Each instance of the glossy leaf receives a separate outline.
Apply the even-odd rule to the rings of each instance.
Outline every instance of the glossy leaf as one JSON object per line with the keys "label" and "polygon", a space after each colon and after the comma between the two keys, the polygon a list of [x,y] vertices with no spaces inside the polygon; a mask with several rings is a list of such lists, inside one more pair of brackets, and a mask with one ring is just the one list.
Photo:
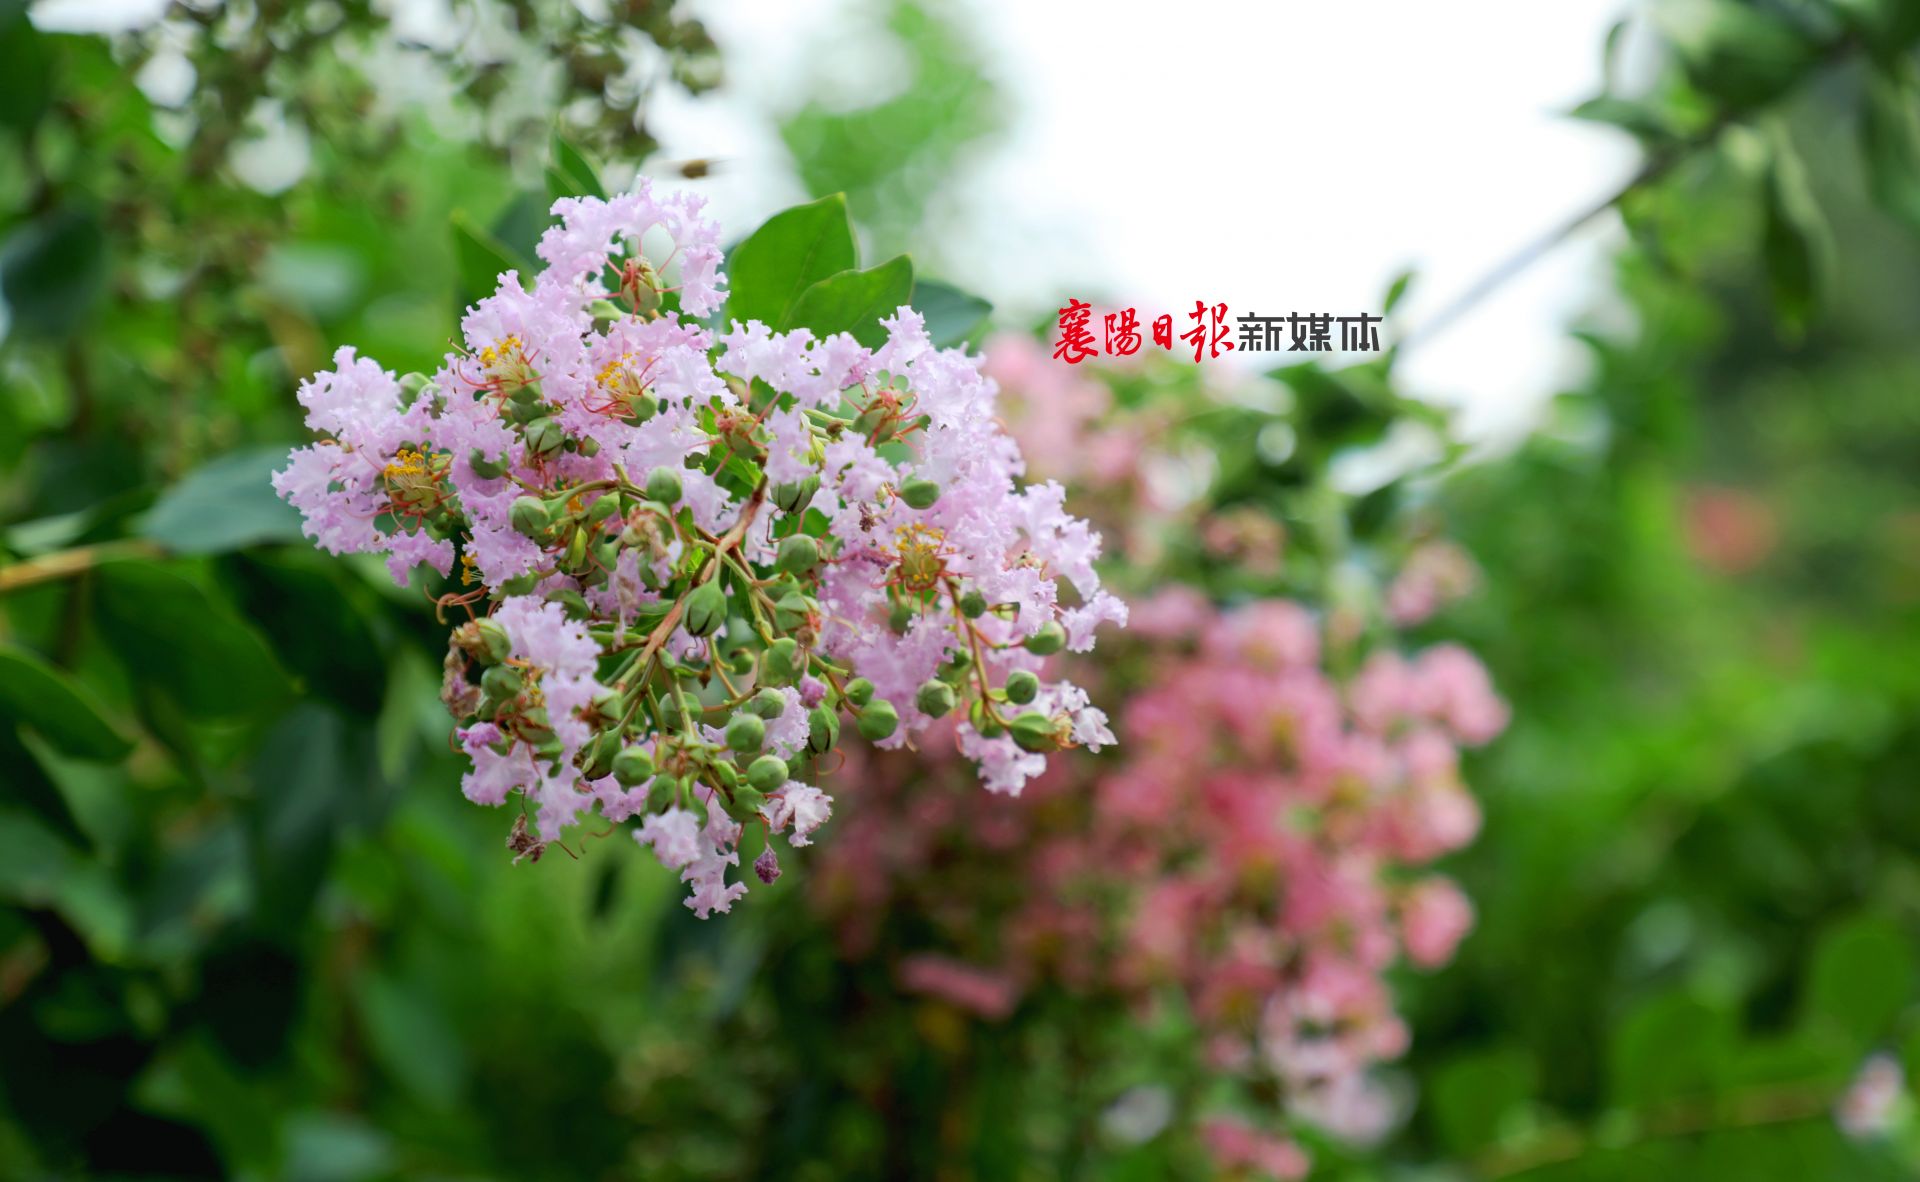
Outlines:
{"label": "glossy leaf", "polygon": [[133,745],[107,718],[103,709],[88,691],[70,675],[20,648],[0,647],[0,714],[12,717],[16,722],[29,726],[62,753],[80,758],[111,761],[123,757]]}
{"label": "glossy leaf", "polygon": [[1903,65],[1896,70],[1874,71],[1868,79],[1861,114],[1861,149],[1870,189],[1876,202],[1884,211],[1920,233],[1920,89],[1914,85],[1911,70]]}
{"label": "glossy leaf", "polygon": [[868,347],[877,347],[887,339],[880,319],[893,316],[901,304],[909,302],[913,288],[911,260],[904,254],[866,271],[846,271],[810,286],[794,305],[785,328],[806,327],[819,336],[846,331]]}
{"label": "glossy leaf", "polygon": [[936,347],[945,348],[958,346],[970,341],[987,322],[993,308],[989,301],[938,281],[916,280],[912,286],[911,304],[924,316],[929,337]]}
{"label": "glossy leaf", "polygon": [[92,213],[75,207],[62,207],[16,227],[0,245],[0,296],[5,299],[14,332],[56,337],[70,334],[81,325],[106,286],[106,247],[99,222]]}
{"label": "glossy leaf", "polygon": [[757,320],[779,329],[791,326],[793,308],[812,285],[856,266],[857,256],[844,198],[838,194],[776,214],[734,249],[726,264],[730,294],[727,315],[742,322]]}
{"label": "glossy leaf", "polygon": [[117,656],[148,682],[172,696],[188,714],[205,718],[239,718],[267,713],[284,701],[288,687],[272,652],[257,632],[198,586],[156,562],[117,558],[96,568],[97,612],[101,626]]}
{"label": "glossy leaf", "polygon": [[227,552],[264,542],[296,542],[302,537],[300,515],[274,492],[270,482],[273,472],[286,464],[287,448],[272,446],[236,452],[208,462],[163,493],[139,527],[140,534],[179,554],[202,554]]}

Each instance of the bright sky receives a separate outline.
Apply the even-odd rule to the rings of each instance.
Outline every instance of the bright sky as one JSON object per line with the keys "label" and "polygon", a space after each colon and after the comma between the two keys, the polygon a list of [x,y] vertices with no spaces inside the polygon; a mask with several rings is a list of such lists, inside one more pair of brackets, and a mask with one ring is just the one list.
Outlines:
{"label": "bright sky", "polygon": [[[1251,313],[1374,311],[1393,276],[1412,265],[1421,277],[1404,307],[1411,325],[1450,301],[1492,266],[1622,182],[1636,160],[1626,137],[1559,116],[1600,87],[1600,45],[1627,0],[1486,0],[1440,5],[1427,0],[1188,0],[1176,6],[1120,0],[954,0],[1017,106],[1013,136],[965,180],[974,209],[990,212],[950,278],[1027,314],[1059,295],[1109,291],[1148,310],[1184,313],[1198,297]],[[889,87],[892,73],[860,42],[823,35],[832,17],[859,0],[699,0],[693,5],[723,44],[733,93],[717,103],[663,103],[654,114],[671,153],[728,157],[709,189],[728,224],[750,224],[795,194],[763,112],[790,104],[823,65]],[[1466,408],[1468,431],[1481,437],[1509,435],[1578,370],[1563,327],[1596,300],[1610,218],[1407,358],[1405,376],[1416,391]]]}

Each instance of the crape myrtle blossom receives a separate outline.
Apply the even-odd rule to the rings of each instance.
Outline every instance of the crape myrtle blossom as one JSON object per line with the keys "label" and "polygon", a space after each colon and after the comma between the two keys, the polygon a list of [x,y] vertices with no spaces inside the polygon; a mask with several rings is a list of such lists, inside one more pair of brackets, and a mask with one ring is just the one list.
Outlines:
{"label": "crape myrtle blossom", "polygon": [[[870,743],[910,748],[939,720],[994,791],[1017,792],[1058,750],[1114,742],[1104,714],[1073,684],[1038,677],[1050,653],[1091,649],[1099,624],[1125,624],[1126,610],[1094,573],[1101,539],[1068,513],[1058,484],[1021,485],[1022,455],[995,418],[996,387],[972,355],[931,344],[921,315],[904,305],[884,320],[883,345],[735,321],[718,334],[694,320],[726,304],[719,231],[693,195],[656,193],[644,182],[620,197],[558,200],[530,285],[512,271],[461,319],[461,341],[435,374],[399,378],[346,347],[298,392],[318,442],[296,450],[273,486],[304,515],[306,534],[329,553],[381,553],[402,584],[423,564],[452,583],[436,602],[468,617],[453,630],[442,691],[470,766],[462,791],[477,804],[522,803],[509,847],[528,860],[590,817],[621,824],[690,886],[688,906],[704,918],[741,896],[740,848],[748,826],[805,847],[834,812],[810,771],[837,745],[843,715]],[[764,882],[780,873],[770,843],[753,865]],[[664,258],[647,258],[642,241],[672,243]]]}

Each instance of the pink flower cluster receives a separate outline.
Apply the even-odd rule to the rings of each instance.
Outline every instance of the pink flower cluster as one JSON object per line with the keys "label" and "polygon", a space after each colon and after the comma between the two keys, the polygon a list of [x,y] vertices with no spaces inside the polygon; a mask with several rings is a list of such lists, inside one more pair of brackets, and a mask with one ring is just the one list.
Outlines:
{"label": "pink flower cluster", "polygon": [[[1488,741],[1504,727],[1508,713],[1472,655],[1448,645],[1407,657],[1380,650],[1344,685],[1322,668],[1318,620],[1292,602],[1264,601],[1219,613],[1194,593],[1176,589],[1141,603],[1131,634],[1149,645],[1138,691],[1125,704],[1126,760],[1064,763],[1003,808],[967,812],[955,795],[870,774],[876,789],[843,820],[839,846],[815,884],[817,901],[836,919],[849,952],[866,952],[889,909],[924,910],[945,923],[955,950],[918,954],[901,965],[902,984],[992,1020],[1012,1008],[1005,997],[1050,981],[1077,992],[1115,992],[1143,1003],[1167,986],[1181,990],[1205,1031],[1214,1070],[1278,1085],[1292,1114],[1351,1139],[1380,1134],[1395,1114],[1368,1069],[1403,1052],[1409,1039],[1382,974],[1401,957],[1422,968],[1445,964],[1472,923],[1472,905],[1451,881],[1420,868],[1475,836],[1480,812],[1459,777],[1458,746]],[[967,875],[1013,866],[1026,874],[982,932]],[[942,898],[957,883],[967,898]]]}
{"label": "pink flower cluster", "polygon": [[[443,693],[472,766],[462,788],[473,802],[497,806],[519,793],[540,836],[518,824],[509,846],[530,858],[597,809],[682,874],[697,915],[727,910],[746,886],[729,880],[748,824],[803,846],[831,813],[831,798],[794,772],[835,748],[843,712],[878,746],[900,748],[950,714],[956,741],[992,789],[1011,792],[1045,767],[1049,751],[1112,743],[1105,717],[1075,685],[1037,677],[1048,653],[1089,650],[1100,622],[1124,623],[1126,612],[1093,571],[1101,539],[1067,511],[1059,484],[1020,485],[1020,449],[995,420],[996,388],[973,355],[932,347],[921,316],[906,306],[884,321],[884,345],[736,322],[717,336],[695,320],[725,304],[719,232],[692,195],[657,195],[645,184],[612,200],[562,199],[537,251],[545,266],[529,287],[511,272],[462,318],[462,341],[434,375],[399,378],[346,348],[298,393],[319,443],[296,450],[274,488],[304,514],[306,533],[330,553],[381,553],[402,583],[422,564],[460,581],[437,601],[472,618],[454,630]],[[666,258],[648,259],[641,239],[672,242]],[[770,847],[754,868],[768,882],[779,870]]]}

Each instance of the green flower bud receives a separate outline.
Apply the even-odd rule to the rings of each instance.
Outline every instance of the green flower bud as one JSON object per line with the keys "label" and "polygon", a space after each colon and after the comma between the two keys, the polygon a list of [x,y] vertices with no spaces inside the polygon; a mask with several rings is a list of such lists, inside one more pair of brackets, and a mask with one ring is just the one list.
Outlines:
{"label": "green flower bud", "polygon": [[857,726],[860,734],[870,741],[882,740],[893,734],[898,725],[898,713],[891,703],[883,699],[876,699],[862,707],[857,717]]}
{"label": "green flower bud", "polygon": [[810,571],[819,561],[819,551],[816,541],[808,535],[801,533],[789,536],[780,542],[775,563],[777,569],[783,572],[799,575]]}
{"label": "green flower bud", "polygon": [[678,474],[668,467],[655,467],[649,474],[645,486],[647,498],[668,505],[677,504],[681,499],[683,492],[681,480]]}
{"label": "green flower bud", "polygon": [[844,695],[848,702],[857,708],[866,706],[872,699],[875,689],[871,681],[863,677],[856,677],[845,684]]}
{"label": "green flower bud", "polygon": [[1005,734],[1006,728],[994,720],[987,712],[985,704],[981,700],[975,699],[969,709],[969,720],[976,731],[984,739],[995,739]]}
{"label": "green flower bud", "polygon": [[695,588],[687,597],[682,621],[690,634],[697,636],[708,636],[718,630],[725,621],[727,614],[727,601],[717,578],[708,581]]}
{"label": "green flower bud", "polygon": [[1064,629],[1058,622],[1050,621],[1023,643],[1028,650],[1038,656],[1051,655],[1060,651],[1065,645],[1067,637]]}
{"label": "green flower bud", "polygon": [[815,604],[798,591],[788,591],[775,603],[775,620],[777,625],[783,629],[797,628],[815,608]]}
{"label": "green flower bud", "polygon": [[747,778],[750,785],[762,792],[771,792],[785,784],[789,778],[789,768],[785,761],[777,756],[769,754],[758,757],[747,768]]}
{"label": "green flower bud", "polygon": [[[663,773],[654,777],[649,787],[647,806],[649,812],[657,812],[677,804],[679,793],[679,781],[672,776]],[[645,755],[636,748],[630,748],[629,751]],[[616,765],[615,776],[619,779],[619,772]]]}
{"label": "green flower bud", "polygon": [[1038,691],[1040,683],[1038,677],[1030,671],[1022,670],[1015,670],[1007,676],[1004,689],[1008,700],[1018,705],[1024,705],[1033,701]]}
{"label": "green flower bud", "polygon": [[840,722],[837,714],[822,704],[813,708],[809,714],[808,750],[815,755],[822,755],[832,750],[838,741]]}
{"label": "green flower bud", "polygon": [[1061,746],[1054,719],[1037,711],[1029,711],[1016,716],[1008,725],[1010,735],[1020,748],[1029,752],[1044,753],[1058,750]]}
{"label": "green flower bud", "polygon": [[820,487],[820,478],[816,475],[809,475],[800,481],[784,483],[774,487],[771,494],[772,503],[783,512],[790,514],[799,512],[809,505]]}
{"label": "green flower bud", "polygon": [[747,703],[746,708],[762,719],[771,720],[779,717],[783,714],[787,704],[786,696],[774,688],[763,688]]}
{"label": "green flower bud", "polygon": [[730,671],[737,675],[744,675],[751,672],[755,665],[755,658],[753,652],[746,647],[738,650],[726,658],[726,663]]}
{"label": "green flower bud", "polygon": [[759,812],[766,799],[765,793],[749,784],[730,789],[725,800],[725,808],[729,816],[736,821],[744,823],[748,821]]}
{"label": "green flower bud", "polygon": [[912,608],[906,602],[895,602],[890,609],[888,624],[890,630],[900,636],[906,632],[915,614]]}
{"label": "green flower bud", "polygon": [[569,570],[576,570],[585,564],[589,547],[588,531],[584,528],[575,526],[570,534],[564,564]]}
{"label": "green flower bud", "polygon": [[475,475],[485,479],[492,479],[501,477],[508,471],[509,465],[505,459],[496,460],[490,459],[478,448],[473,448],[469,456],[469,464]]}
{"label": "green flower bud", "polygon": [[588,514],[589,522],[598,525],[617,515],[620,510],[620,500],[617,492],[609,492],[597,499],[590,508]]}
{"label": "green flower bud", "polygon": [[938,669],[937,675],[939,679],[953,685],[959,685],[968,677],[973,665],[971,654],[963,650],[956,653]]}
{"label": "green flower bud", "polygon": [[573,442],[576,449],[580,455],[590,458],[598,454],[601,446],[597,439],[587,437]]}
{"label": "green flower bud", "polygon": [[489,698],[498,701],[504,701],[518,694],[523,684],[520,672],[515,667],[504,665],[494,665],[486,670],[481,679],[482,692]]}
{"label": "green flower bud", "polygon": [[899,489],[901,498],[911,507],[917,510],[929,509],[939,498],[941,490],[937,483],[923,478],[915,477],[905,482]]}
{"label": "green flower bud", "polygon": [[542,392],[537,382],[518,386],[509,393],[510,400],[518,406],[535,407],[541,400]]}
{"label": "green flower bud", "polygon": [[488,663],[497,663],[506,659],[511,650],[511,639],[504,626],[490,618],[477,621],[477,632],[484,644],[484,652],[479,659]]}
{"label": "green flower bud", "polygon": [[404,392],[411,396],[417,396],[419,392],[430,385],[430,379],[427,375],[416,372],[410,372],[401,376],[397,383]]}
{"label": "green flower bud", "polygon": [[987,602],[983,594],[976,588],[970,588],[961,596],[960,607],[963,614],[970,619],[976,619],[984,615],[988,608]]}
{"label": "green flower bud", "polygon": [[616,731],[611,731],[602,735],[590,749],[590,753],[583,765],[583,775],[588,779],[599,779],[609,774],[613,761],[622,749],[622,736]]}
{"label": "green flower bud", "polygon": [[768,685],[777,687],[789,684],[798,678],[803,668],[804,658],[794,638],[782,637],[768,647],[762,658],[762,680]]}
{"label": "green flower bud", "polygon": [[551,518],[546,505],[538,498],[523,496],[515,499],[510,508],[510,522],[515,531],[535,540],[540,540],[550,527]]}
{"label": "green flower bud", "polygon": [[565,431],[555,419],[543,415],[526,424],[523,433],[527,446],[533,451],[541,454],[550,453],[558,450],[566,440]]}
{"label": "green flower bud", "polygon": [[538,405],[538,392],[529,387],[516,390],[508,406],[509,417],[515,422],[525,425],[543,416],[543,408]]}
{"label": "green flower bud", "polygon": [[915,703],[923,713],[933,718],[940,718],[951,712],[956,704],[956,696],[952,686],[941,680],[932,680],[923,684],[919,689]]}
{"label": "green flower bud", "polygon": [[734,715],[725,729],[725,738],[727,746],[736,752],[749,753],[760,750],[765,741],[765,723],[758,715],[743,711]]}

